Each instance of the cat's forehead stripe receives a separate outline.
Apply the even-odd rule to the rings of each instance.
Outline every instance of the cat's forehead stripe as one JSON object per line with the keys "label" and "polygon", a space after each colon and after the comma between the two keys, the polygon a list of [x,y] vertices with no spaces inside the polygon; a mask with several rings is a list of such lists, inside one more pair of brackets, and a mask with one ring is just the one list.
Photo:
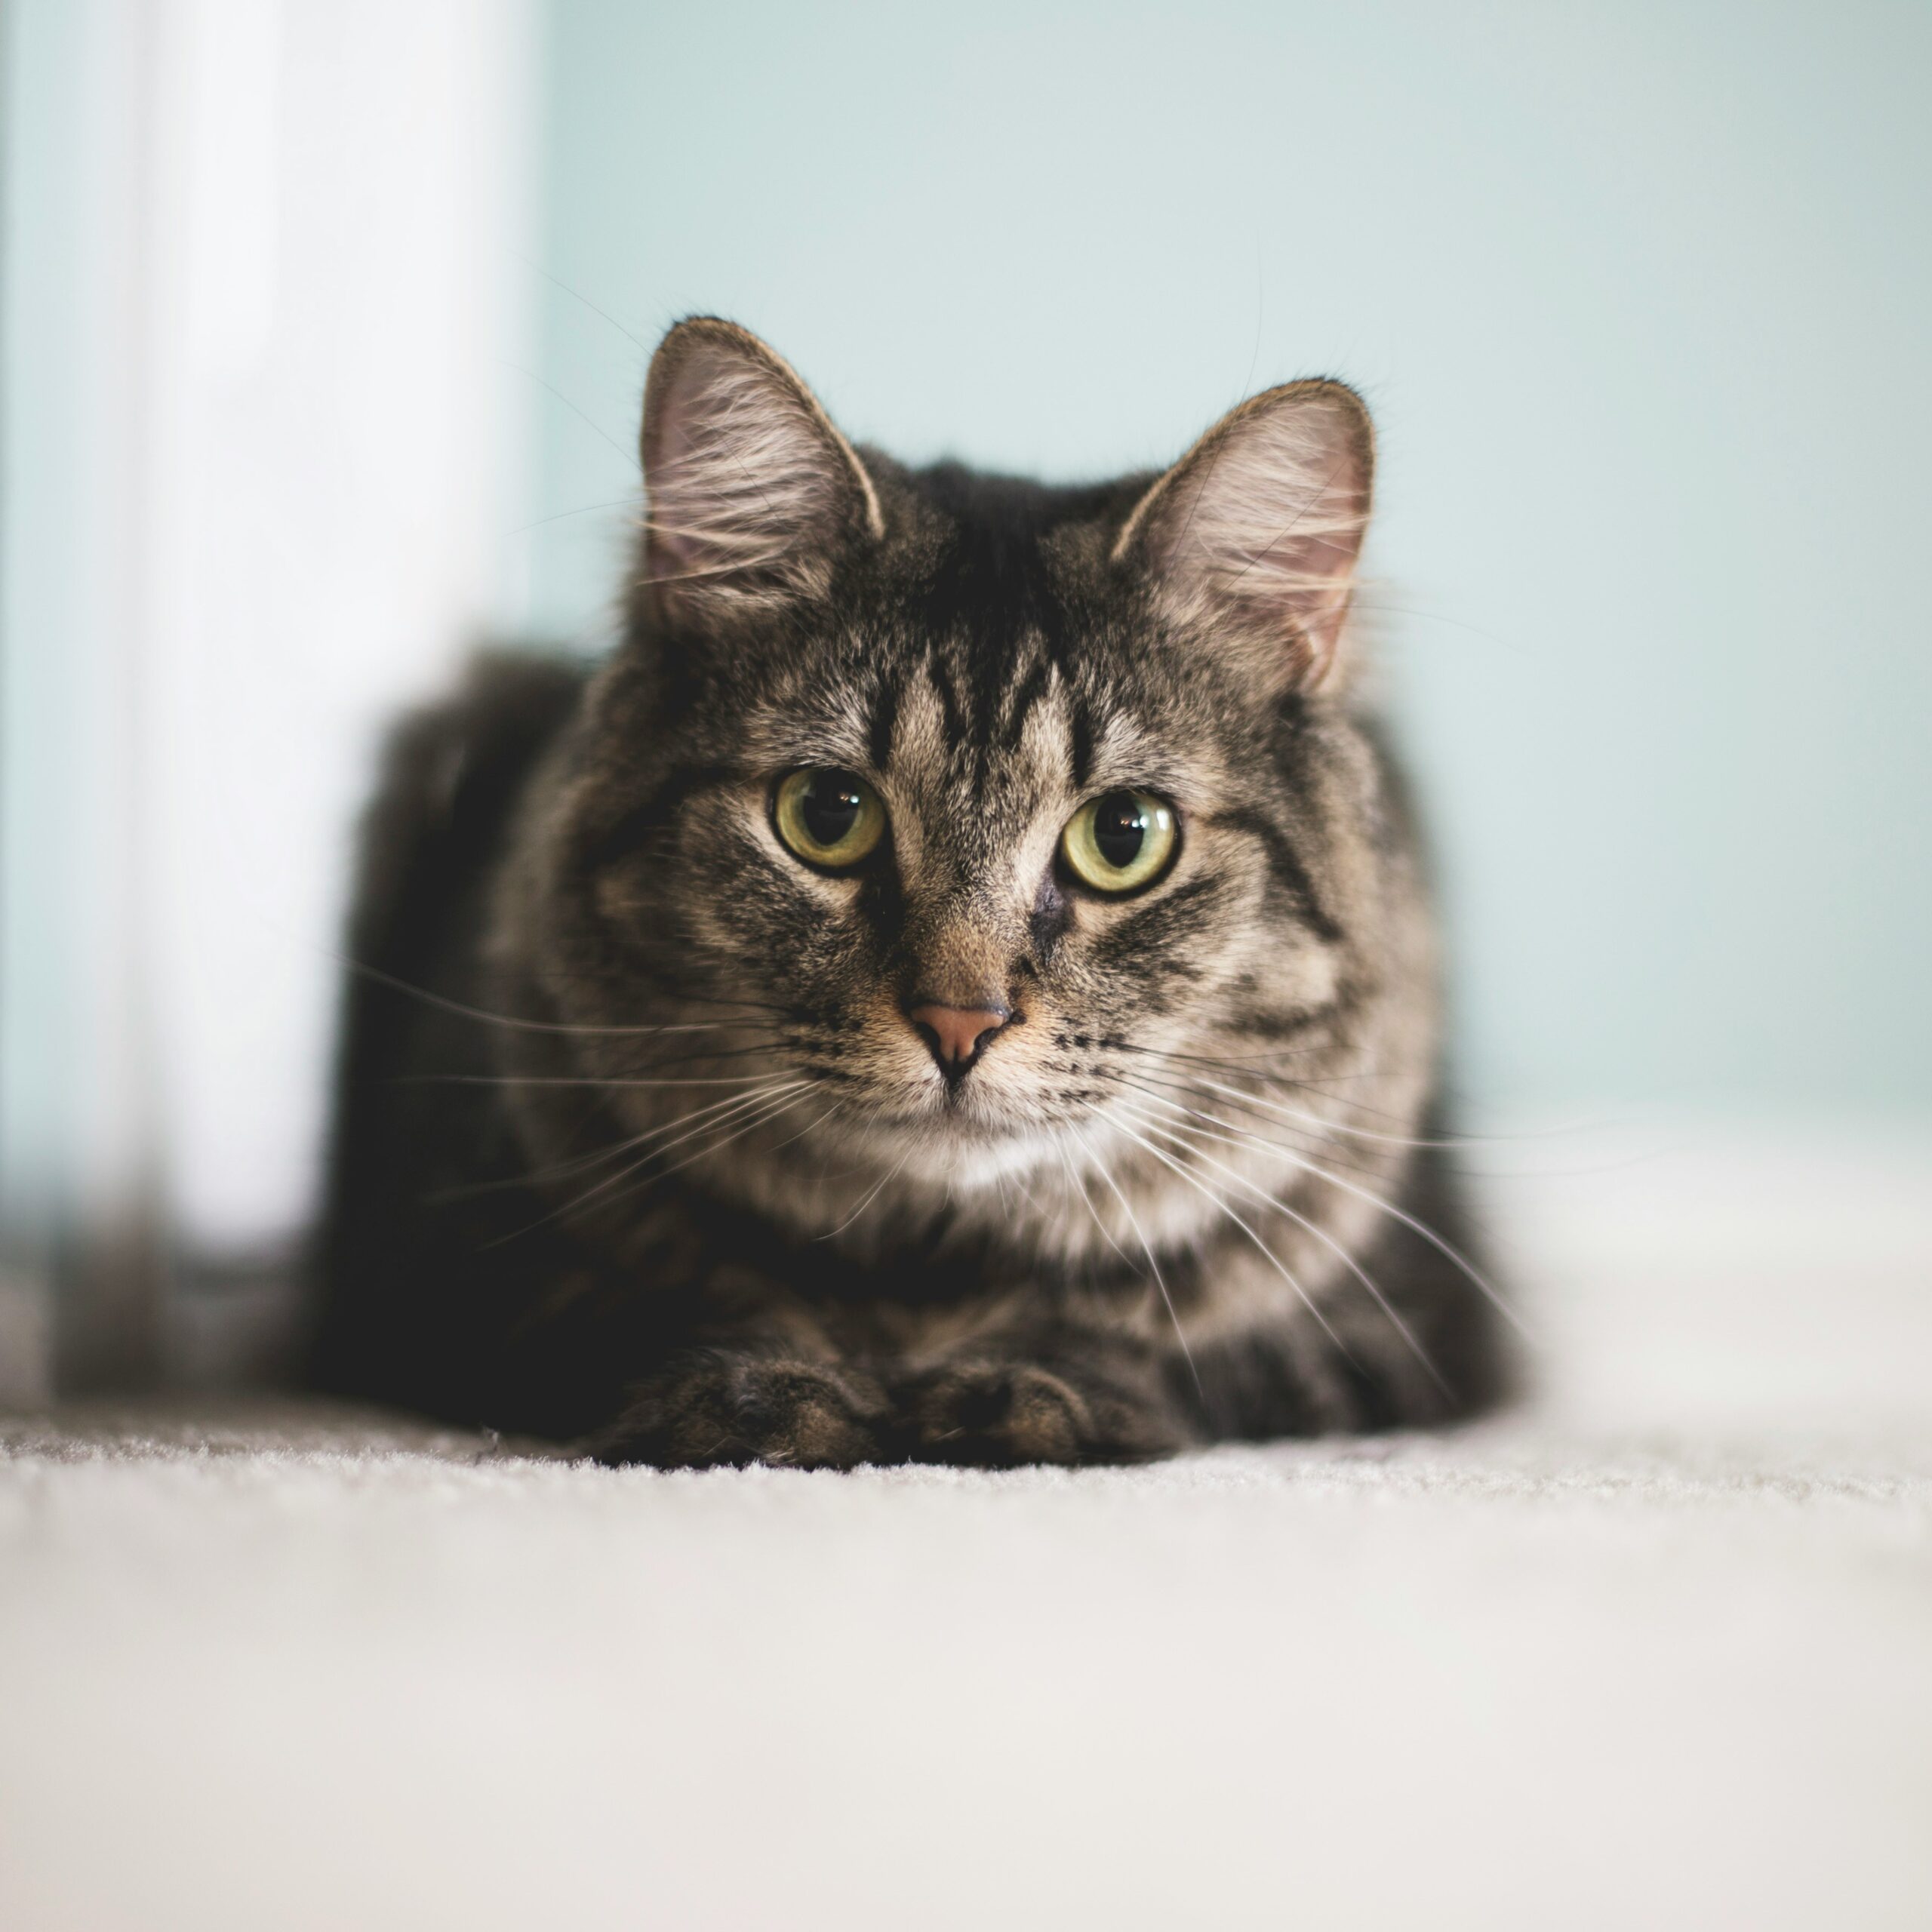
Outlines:
{"label": "cat's forehead stripe", "polygon": [[878,771],[923,763],[949,768],[983,791],[999,770],[1019,758],[1037,768],[1054,763],[1066,772],[1075,791],[1084,789],[1092,774],[1097,729],[1091,706],[1051,654],[1040,648],[1014,660],[1006,684],[979,688],[961,660],[970,654],[931,647],[907,669],[878,676],[866,701],[864,729],[872,767]]}

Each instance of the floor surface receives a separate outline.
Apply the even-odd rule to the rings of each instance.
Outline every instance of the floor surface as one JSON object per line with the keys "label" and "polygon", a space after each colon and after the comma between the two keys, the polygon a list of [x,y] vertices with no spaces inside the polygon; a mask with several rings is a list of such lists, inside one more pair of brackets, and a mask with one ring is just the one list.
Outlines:
{"label": "floor surface", "polygon": [[1492,1179],[1492,1216],[1537,1340],[1538,1398],[1516,1414],[1451,1436],[1221,1451],[1129,1473],[608,1472],[340,1410],[230,1398],[66,1411],[0,1423],[0,1926],[46,1928],[688,1927],[1927,1927],[1932,1912],[1932,1149],[1922,1139],[1729,1134],[1681,1139],[1613,1163]]}

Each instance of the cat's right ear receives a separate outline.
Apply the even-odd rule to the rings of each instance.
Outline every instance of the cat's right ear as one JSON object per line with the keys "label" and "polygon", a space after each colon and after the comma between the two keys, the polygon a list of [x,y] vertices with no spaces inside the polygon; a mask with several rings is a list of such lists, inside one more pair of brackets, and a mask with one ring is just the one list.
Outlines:
{"label": "cat's right ear", "polygon": [[640,445],[648,508],[644,550],[645,579],[662,615],[678,626],[729,625],[826,589],[841,546],[881,537],[884,528],[876,491],[861,460],[794,371],[759,339],[735,325],[714,318],[692,318],[675,325],[657,349],[647,380]]}
{"label": "cat's right ear", "polygon": [[1244,662],[1269,687],[1313,686],[1328,672],[1341,639],[1371,508],[1374,437],[1367,408],[1355,391],[1339,382],[1318,380],[1291,383],[1251,398],[1223,418],[1144,494],[1119,534],[1113,557],[1146,572],[1160,610],[1172,621]]}

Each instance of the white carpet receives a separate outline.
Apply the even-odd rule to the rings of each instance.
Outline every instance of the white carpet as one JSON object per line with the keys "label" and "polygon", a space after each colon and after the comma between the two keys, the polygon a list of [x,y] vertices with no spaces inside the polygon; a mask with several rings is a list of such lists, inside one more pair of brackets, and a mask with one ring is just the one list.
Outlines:
{"label": "white carpet", "polygon": [[5,1928],[708,1927],[1927,1927],[1932,1902],[1932,1147],[1897,1138],[1679,1144],[1630,1164],[1493,1185],[1509,1264],[1541,1330],[1544,1395],[1528,1411],[1452,1438],[1222,1451],[1138,1472],[651,1475],[505,1457],[472,1440],[291,1406],[66,1414],[0,1428],[0,1920]]}

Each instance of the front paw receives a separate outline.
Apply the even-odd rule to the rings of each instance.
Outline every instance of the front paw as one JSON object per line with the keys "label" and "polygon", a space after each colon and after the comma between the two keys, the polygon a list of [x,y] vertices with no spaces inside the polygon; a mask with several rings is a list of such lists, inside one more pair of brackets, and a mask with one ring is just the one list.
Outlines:
{"label": "front paw", "polygon": [[708,1351],[683,1357],[635,1391],[624,1414],[586,1445],[598,1461],[613,1465],[640,1463],[666,1468],[764,1464],[800,1468],[848,1468],[879,1458],[877,1428],[886,1411],[884,1392],[869,1377],[844,1366]]}
{"label": "front paw", "polygon": [[996,1360],[950,1364],[919,1378],[898,1392],[901,1417],[912,1438],[910,1453],[915,1460],[980,1467],[1137,1462],[1170,1454],[1180,1446],[1179,1434],[1156,1404],[1098,1383],[1069,1377],[1035,1363]]}

